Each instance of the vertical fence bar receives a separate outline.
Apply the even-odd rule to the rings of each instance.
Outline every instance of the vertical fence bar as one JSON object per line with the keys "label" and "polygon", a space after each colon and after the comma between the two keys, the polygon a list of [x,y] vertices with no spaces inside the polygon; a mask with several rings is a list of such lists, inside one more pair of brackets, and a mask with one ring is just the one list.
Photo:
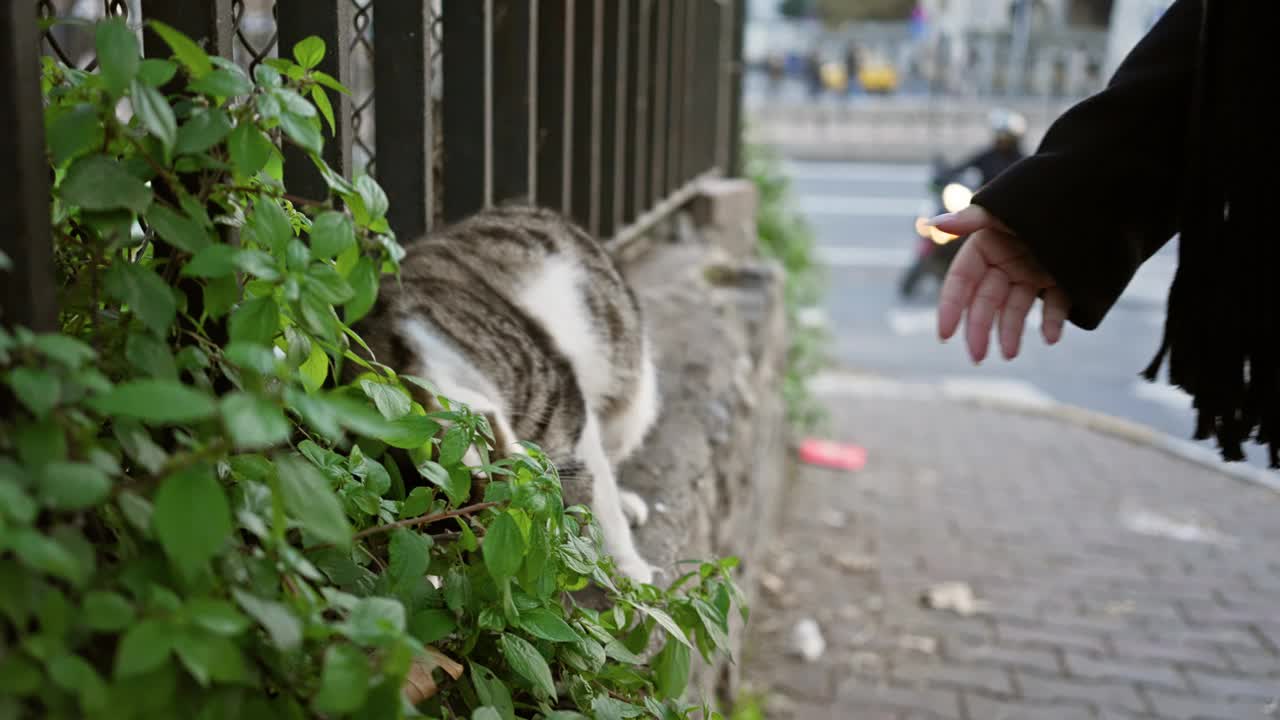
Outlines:
{"label": "vertical fence bar", "polygon": [[630,4],[629,0],[607,0],[604,5],[601,42],[604,56],[600,71],[607,81],[602,84],[603,93],[600,108],[601,149],[600,164],[599,237],[611,237],[621,222],[624,190],[624,175],[627,170],[624,149],[626,143],[627,117],[625,110],[628,96],[628,72],[627,68],[629,37],[627,18]]}
{"label": "vertical fence bar", "polygon": [[729,118],[725,141],[728,145],[725,173],[734,177],[742,175],[742,103],[744,72],[743,60],[746,20],[746,0],[730,0],[733,16],[730,24],[732,28],[731,48],[728,81],[730,87],[728,112]]}
{"label": "vertical fence bar", "polygon": [[535,22],[538,14],[538,0],[492,0],[492,144],[492,202],[512,200],[529,201],[533,198],[536,180],[536,167],[533,155],[532,137],[536,126],[537,103],[534,82],[537,71],[537,43]]}
{"label": "vertical fence bar", "polygon": [[12,264],[11,271],[0,270],[0,323],[6,326],[22,325],[41,332],[55,331],[58,325],[50,220],[49,169],[44,152],[45,144],[40,92],[39,38],[34,3],[24,0],[7,2],[0,12],[0,100],[7,110],[0,112],[0,163],[12,182],[0,196],[0,248]]}
{"label": "vertical fence bar", "polygon": [[715,79],[717,94],[717,118],[714,147],[715,163],[725,175],[731,174],[730,146],[732,87],[731,78],[733,58],[734,6],[733,0],[720,0],[717,4],[719,31],[717,35],[718,56]]}
{"label": "vertical fence bar", "polygon": [[707,113],[701,124],[702,132],[699,150],[701,155],[700,172],[716,168],[723,170],[723,166],[718,165],[716,148],[719,128],[723,111],[720,100],[720,86],[719,79],[723,47],[721,43],[723,25],[721,21],[721,0],[706,0],[702,7],[703,26],[701,50],[700,69],[704,89],[700,93]]}
{"label": "vertical fence bar", "polygon": [[[230,58],[232,54],[235,29],[233,23],[231,0],[142,0],[140,5],[144,19],[161,21],[186,34],[212,54]],[[148,29],[144,33],[144,45],[147,56],[162,57],[170,55],[169,47]]]}
{"label": "vertical fence bar", "polygon": [[603,53],[601,31],[603,0],[575,0],[573,70],[571,124],[570,138],[572,146],[571,159],[572,177],[570,215],[593,235],[598,235],[598,183],[600,142],[599,109],[602,92],[601,58]]}
{"label": "vertical fence bar", "polygon": [[684,140],[683,127],[685,97],[685,31],[687,14],[684,7],[689,0],[673,0],[670,10],[670,43],[667,49],[668,63],[667,121],[668,133],[666,148],[667,155],[664,168],[662,195],[667,195],[678,189],[681,183],[681,160]]}
{"label": "vertical fence bar", "polygon": [[672,0],[657,0],[657,20],[653,29],[653,56],[656,61],[653,65],[652,139],[650,145],[652,156],[650,171],[650,190],[644,204],[645,209],[652,206],[665,194],[667,145],[669,141],[669,125],[667,119],[669,92],[670,29]]}
{"label": "vertical fence bar", "polygon": [[704,46],[708,44],[706,38],[699,38],[699,10],[705,0],[686,0],[685,5],[684,58],[684,86],[681,124],[682,134],[680,170],[678,186],[682,186],[696,174],[695,167],[699,153],[696,143],[699,137],[699,120],[705,117],[698,112],[704,107],[699,81],[701,71],[697,63],[696,45],[700,44]]}
{"label": "vertical fence bar", "polygon": [[536,169],[534,196],[538,204],[567,212],[569,201],[566,185],[570,176],[566,156],[571,148],[567,125],[572,119],[567,109],[572,103],[573,12],[575,0],[540,0],[538,6],[536,52],[536,135],[534,152]]}
{"label": "vertical fence bar", "polygon": [[443,2],[443,24],[442,47],[444,74],[443,132],[446,139],[444,170],[443,215],[446,222],[454,222],[483,208],[488,202],[491,191],[491,169],[489,158],[492,142],[489,106],[491,100],[490,89],[489,19],[493,0],[469,0],[465,2]]}
{"label": "vertical fence bar", "polygon": [[631,119],[632,126],[629,141],[624,141],[625,151],[625,176],[629,181],[626,186],[623,214],[624,222],[630,223],[637,218],[645,206],[644,197],[647,186],[650,97],[650,30],[653,0],[631,0],[631,10],[626,27],[630,38],[628,62],[628,103],[624,114]]}
{"label": "vertical fence bar", "polygon": [[375,135],[376,147],[391,149],[378,171],[378,180],[391,200],[388,217],[392,229],[403,239],[412,239],[430,231],[434,210],[431,203],[434,196],[435,123],[432,93],[433,79],[432,14],[429,1],[381,3],[376,4],[377,40],[374,46],[374,84],[375,106],[386,109],[376,118]]}
{"label": "vertical fence bar", "polygon": [[[331,75],[344,85],[350,86],[352,78],[350,57],[354,25],[354,7],[351,0],[276,0],[279,41],[279,55],[291,58],[294,45],[309,36],[317,36],[325,42],[326,54],[318,69]],[[326,138],[323,159],[338,173],[348,177],[352,169],[352,106],[350,97],[339,93],[329,93],[334,106],[336,130],[332,138]],[[326,182],[303,151],[290,144],[285,144],[285,165],[286,181],[293,192],[304,197],[321,198],[328,194]],[[159,0],[159,5],[171,0]]]}

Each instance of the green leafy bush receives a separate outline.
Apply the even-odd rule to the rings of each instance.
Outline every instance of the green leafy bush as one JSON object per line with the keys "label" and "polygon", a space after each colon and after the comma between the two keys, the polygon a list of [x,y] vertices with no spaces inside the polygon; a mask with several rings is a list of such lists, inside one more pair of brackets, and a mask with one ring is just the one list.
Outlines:
{"label": "green leafy bush", "polygon": [[[172,50],[171,59],[141,59],[136,33],[117,20],[96,27],[100,69],[92,75],[45,60],[43,79],[61,322],[59,334],[0,329],[0,334],[0,621],[0,718],[398,718],[683,718],[708,711],[682,703],[694,654],[709,658],[723,646],[737,592],[728,575],[734,561],[697,564],[666,591],[617,576],[587,508],[563,506],[558,475],[534,446],[527,457],[492,458],[487,420],[442,397],[433,413],[419,402],[431,385],[351,352],[363,343],[350,326],[373,306],[381,276],[395,272],[402,252],[385,219],[389,200],[371,177],[345,181],[320,160],[325,128],[334,124],[329,93],[347,91],[316,68],[326,49],[315,37],[257,68],[254,78],[163,24],[151,24]],[[303,147],[340,201],[289,196],[282,183],[281,141]],[[613,601],[603,613],[579,606],[573,593],[593,582]],[[474,443],[483,465],[464,467],[463,455]]]}
{"label": "green leafy bush", "polygon": [[778,260],[788,273],[785,294],[790,333],[787,370],[783,388],[790,422],[799,429],[811,429],[823,419],[822,407],[810,394],[807,383],[826,363],[825,349],[829,341],[824,329],[806,321],[803,313],[821,303],[824,286],[823,269],[815,257],[813,233],[805,219],[795,210],[788,179],[780,168],[780,161],[775,152],[764,146],[746,145],[746,172],[758,188],[760,202],[757,218],[757,229],[762,253]]}

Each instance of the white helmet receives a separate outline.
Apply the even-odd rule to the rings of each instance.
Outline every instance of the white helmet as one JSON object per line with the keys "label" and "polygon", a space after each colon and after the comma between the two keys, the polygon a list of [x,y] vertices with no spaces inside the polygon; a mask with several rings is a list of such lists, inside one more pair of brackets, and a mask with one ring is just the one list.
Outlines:
{"label": "white helmet", "polygon": [[1019,113],[1002,108],[998,108],[990,112],[989,121],[993,132],[997,134],[1006,134],[1020,139],[1027,131],[1027,122],[1024,116]]}

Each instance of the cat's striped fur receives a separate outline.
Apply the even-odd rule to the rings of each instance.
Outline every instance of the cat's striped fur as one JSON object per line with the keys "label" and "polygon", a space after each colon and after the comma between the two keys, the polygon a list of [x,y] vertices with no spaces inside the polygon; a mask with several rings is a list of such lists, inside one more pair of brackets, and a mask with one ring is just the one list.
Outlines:
{"label": "cat's striped fur", "polygon": [[442,394],[488,415],[501,451],[519,452],[516,440],[534,441],[561,468],[568,502],[589,500],[620,570],[647,583],[653,570],[636,552],[626,517],[642,523],[647,509],[639,497],[617,490],[614,467],[638,447],[657,412],[656,378],[638,302],[609,256],[586,232],[552,211],[523,205],[492,208],[408,245],[399,279],[388,278],[381,288],[377,307],[356,327],[380,363],[430,379]]}

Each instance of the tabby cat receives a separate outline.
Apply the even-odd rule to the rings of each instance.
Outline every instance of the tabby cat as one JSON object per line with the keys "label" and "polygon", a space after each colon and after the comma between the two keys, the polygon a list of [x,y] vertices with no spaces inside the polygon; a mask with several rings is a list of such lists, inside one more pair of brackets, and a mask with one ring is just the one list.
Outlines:
{"label": "tabby cat", "polygon": [[[356,327],[379,362],[432,381],[442,396],[462,402],[488,417],[500,453],[523,452],[516,440],[529,440],[543,449],[560,470],[568,502],[581,502],[587,495],[619,570],[637,581],[650,582],[655,570],[637,553],[627,519],[643,524],[648,508],[642,499],[617,487],[614,468],[639,446],[659,410],[655,371],[638,302],[606,252],[585,231],[552,211],[524,205],[491,208],[407,246],[399,279],[387,278],[380,291],[378,305]],[[434,402],[424,391],[418,401]]]}

